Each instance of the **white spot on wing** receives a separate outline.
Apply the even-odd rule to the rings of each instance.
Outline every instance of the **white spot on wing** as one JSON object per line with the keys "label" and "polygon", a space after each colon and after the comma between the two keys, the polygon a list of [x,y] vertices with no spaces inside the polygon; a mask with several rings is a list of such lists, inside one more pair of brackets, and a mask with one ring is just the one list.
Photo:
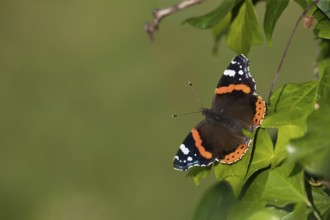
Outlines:
{"label": "white spot on wing", "polygon": [[243,75],[244,73],[244,71],[243,70],[239,70],[238,73],[239,75]]}
{"label": "white spot on wing", "polygon": [[190,151],[184,144],[181,144],[180,146],[180,150],[181,150],[183,154],[187,155]]}
{"label": "white spot on wing", "polygon": [[193,158],[189,156],[187,159],[188,161],[192,161],[193,159]]}
{"label": "white spot on wing", "polygon": [[230,76],[231,77],[235,76],[236,72],[233,70],[227,69],[224,71],[224,75]]}
{"label": "white spot on wing", "polygon": [[176,160],[179,160],[179,157],[177,155],[173,158]]}

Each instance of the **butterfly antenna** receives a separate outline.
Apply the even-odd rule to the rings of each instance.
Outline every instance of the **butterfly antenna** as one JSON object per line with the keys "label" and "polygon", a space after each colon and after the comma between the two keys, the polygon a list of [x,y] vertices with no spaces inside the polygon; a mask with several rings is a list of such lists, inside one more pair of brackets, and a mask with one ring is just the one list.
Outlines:
{"label": "butterfly antenna", "polygon": [[[203,108],[203,105],[200,98],[199,97],[191,82],[189,81],[188,83],[192,90],[195,96],[197,101],[200,105],[201,108]],[[191,112],[179,114],[173,114],[172,116],[173,118],[176,117],[189,115],[197,113],[200,113],[200,111],[193,111],[195,112]]]}
{"label": "butterfly antenna", "polygon": [[198,94],[194,88],[191,82],[189,81],[188,83],[192,90],[195,96],[198,103],[200,104],[201,108],[203,108],[203,105],[200,98],[199,98]]}
{"label": "butterfly antenna", "polygon": [[285,49],[283,53],[278,67],[273,80],[269,93],[268,100],[267,99],[268,105],[271,105],[270,98],[273,93],[273,90],[278,79],[280,71],[282,67],[283,63],[288,51],[290,45],[297,28],[299,24],[302,19],[312,7],[316,5],[319,1],[320,0],[314,0],[313,3],[308,6],[302,13],[298,19],[295,25],[291,34],[285,47]]}
{"label": "butterfly antenna", "polygon": [[175,117],[176,117],[189,115],[197,113],[200,113],[200,111],[193,111],[195,112],[191,112],[179,114],[172,114],[173,119]]}

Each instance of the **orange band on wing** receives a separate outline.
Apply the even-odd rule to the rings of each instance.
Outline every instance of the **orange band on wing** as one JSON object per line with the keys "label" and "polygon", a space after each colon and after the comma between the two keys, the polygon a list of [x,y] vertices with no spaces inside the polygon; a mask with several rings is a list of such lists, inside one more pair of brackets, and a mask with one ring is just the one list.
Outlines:
{"label": "orange band on wing", "polygon": [[226,155],[225,156],[224,158],[220,160],[220,163],[225,164],[231,164],[236,162],[240,160],[246,153],[249,147],[249,144],[245,143],[244,143],[240,145],[239,145],[234,152],[232,152]]}
{"label": "orange band on wing", "polygon": [[251,91],[250,87],[244,84],[230,84],[230,85],[217,88],[215,91],[216,94],[224,94],[229,93],[235,90],[238,91],[242,91],[242,92],[247,94],[251,92]]}
{"label": "orange band on wing", "polygon": [[198,131],[194,128],[191,132],[194,140],[195,141],[195,145],[197,148],[201,156],[207,159],[211,159],[212,157],[212,153],[209,152],[204,149],[206,148],[202,145],[202,141],[201,139]]}
{"label": "orange band on wing", "polygon": [[258,99],[256,103],[256,113],[253,119],[253,122],[256,127],[260,126],[261,123],[264,117],[265,113],[265,103],[259,95],[258,98]]}

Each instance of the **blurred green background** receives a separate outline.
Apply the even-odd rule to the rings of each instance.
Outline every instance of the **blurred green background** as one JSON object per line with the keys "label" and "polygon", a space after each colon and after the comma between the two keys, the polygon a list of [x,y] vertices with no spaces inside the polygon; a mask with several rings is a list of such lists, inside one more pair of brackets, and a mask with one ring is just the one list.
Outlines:
{"label": "blurred green background", "polygon": [[[118,219],[122,220],[141,219],[191,219],[195,208],[204,191],[215,181],[212,175],[197,188],[184,173],[172,170],[172,159],[183,139],[193,126],[203,117],[199,114],[173,119],[170,114],[194,111],[200,107],[186,82],[192,81],[204,104],[208,106],[211,101],[214,89],[224,69],[236,54],[222,44],[218,56],[211,55],[212,37],[210,32],[197,30],[181,23],[185,18],[202,14],[215,7],[221,2],[214,0],[165,19],[161,26],[154,43],[150,43],[143,29],[144,22],[151,20],[151,11],[156,7],[168,6],[179,1],[108,1],[103,0],[87,1],[83,0],[53,1],[30,0],[24,1],[2,0],[0,6],[0,93],[1,100],[0,119],[0,219],[12,220],[89,220]],[[275,29],[273,47],[263,46],[252,48],[250,53],[251,71],[257,83],[257,92],[265,98],[288,37],[301,11],[298,5],[291,3]],[[283,67],[278,86],[286,82],[300,82],[312,79],[313,61],[317,53],[315,40],[311,30],[304,29],[301,24],[294,39]],[[261,22],[266,4],[261,3],[257,7]]]}

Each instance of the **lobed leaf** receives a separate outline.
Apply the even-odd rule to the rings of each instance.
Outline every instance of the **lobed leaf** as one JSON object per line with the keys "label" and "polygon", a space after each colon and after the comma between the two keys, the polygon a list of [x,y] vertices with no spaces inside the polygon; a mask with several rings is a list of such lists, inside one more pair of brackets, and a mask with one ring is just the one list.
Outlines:
{"label": "lobed leaf", "polygon": [[314,31],[315,35],[316,35],[321,38],[326,39],[330,39],[330,21],[329,19],[326,19],[319,21],[316,25],[314,29]]}
{"label": "lobed leaf", "polygon": [[323,102],[320,102],[320,108],[311,115],[308,120],[308,132],[303,138],[291,141],[291,144],[288,148],[290,158],[303,164],[306,170],[312,174],[319,175],[330,178],[329,168],[330,166],[330,144],[329,139],[330,133],[329,128],[330,120],[329,116],[330,108],[330,98],[329,98]]}
{"label": "lobed leaf", "polygon": [[295,203],[302,203],[310,205],[310,203],[307,198],[304,186],[304,174],[302,169],[295,167],[293,163],[289,161],[285,161],[282,165],[277,167],[270,170],[267,182],[265,185],[265,188],[263,192],[262,199],[264,199],[270,204],[274,205],[278,207],[284,207],[290,204]]}
{"label": "lobed leaf", "polygon": [[247,173],[244,179],[246,181],[257,171],[267,167],[270,165],[273,159],[274,155],[274,150],[272,141],[269,135],[265,129],[259,129],[257,135],[255,139],[255,144],[251,161],[249,165]]}
{"label": "lobed leaf", "polygon": [[330,217],[330,198],[326,192],[320,187],[312,187],[312,194],[314,202],[315,207],[317,207],[319,213],[322,215],[323,219],[329,219]]}
{"label": "lobed leaf", "polygon": [[327,68],[321,80],[318,92],[319,96],[319,109],[313,112],[309,117],[307,122],[308,130],[305,136],[301,138],[292,141],[288,148],[290,159],[300,162],[304,167],[307,170],[312,174],[319,175],[330,178],[330,174],[328,170],[330,166],[330,161],[327,159],[330,158],[330,144],[329,139],[330,133],[329,129],[330,119],[329,115],[330,109],[330,68]]}
{"label": "lobed leaf", "polygon": [[[251,156],[252,151],[253,150],[249,149],[242,159],[236,163],[229,165],[223,164],[219,164],[214,167],[215,175],[218,180],[224,180],[228,182],[232,188],[234,193],[235,197],[238,197],[242,188],[244,184],[243,180],[246,175],[248,168]],[[253,146],[251,143],[250,149],[252,145]]]}
{"label": "lobed leaf", "polygon": [[247,189],[244,196],[243,196],[241,200],[239,200],[235,203],[232,203],[232,204],[228,213],[228,220],[245,219],[247,219],[260,211],[264,211],[265,210],[266,202],[260,199],[265,188],[265,185],[267,181],[269,173],[269,170],[265,170],[267,171],[262,172],[253,179],[253,184],[250,185]]}
{"label": "lobed leaf", "polygon": [[194,183],[196,186],[200,185],[201,180],[208,176],[210,174],[212,167],[213,166],[210,166],[206,167],[194,167],[190,168],[187,174],[187,176],[192,178]]}
{"label": "lobed leaf", "polygon": [[302,137],[304,135],[305,131],[302,127],[294,125],[286,125],[278,128],[278,137],[276,143],[274,157],[272,163],[272,167],[274,167],[278,166],[287,158],[288,154],[287,150],[287,146],[290,140],[296,138]]}
{"label": "lobed leaf", "polygon": [[317,3],[317,7],[330,19],[330,0],[322,0]]}
{"label": "lobed leaf", "polygon": [[235,199],[232,194],[230,187],[224,182],[220,182],[208,190],[200,201],[196,209],[193,220],[212,220],[225,219],[227,214],[228,209],[235,200]]}
{"label": "lobed leaf", "polygon": [[310,81],[305,83],[299,84],[287,84],[276,90],[272,96],[270,100],[271,104],[267,109],[267,114],[265,119],[263,122],[262,127],[267,128],[278,128],[282,126],[289,125],[295,125],[304,128],[306,127],[305,123],[308,115],[314,110],[314,105],[317,97],[318,81]]}

